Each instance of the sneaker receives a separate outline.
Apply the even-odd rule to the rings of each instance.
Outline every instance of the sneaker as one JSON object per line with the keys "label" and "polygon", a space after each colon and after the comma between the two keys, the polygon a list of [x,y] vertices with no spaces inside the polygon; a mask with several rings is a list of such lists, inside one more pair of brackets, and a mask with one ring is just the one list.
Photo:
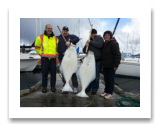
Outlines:
{"label": "sneaker", "polygon": [[107,99],[108,99],[112,97],[112,95],[108,93],[105,95],[106,100]]}
{"label": "sneaker", "polygon": [[91,92],[91,95],[96,95],[96,92]]}
{"label": "sneaker", "polygon": [[102,97],[106,95],[108,93],[103,92],[101,95]]}
{"label": "sneaker", "polygon": [[77,93],[77,88],[74,88],[74,93]]}

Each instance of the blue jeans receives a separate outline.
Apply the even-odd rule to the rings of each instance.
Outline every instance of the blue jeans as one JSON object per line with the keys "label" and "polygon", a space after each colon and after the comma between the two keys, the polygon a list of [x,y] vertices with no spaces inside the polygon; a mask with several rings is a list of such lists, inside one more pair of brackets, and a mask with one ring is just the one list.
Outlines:
{"label": "blue jeans", "polygon": [[50,59],[50,60],[47,58],[42,57],[41,59],[41,63],[42,77],[42,87],[47,87],[48,75],[49,70],[50,72],[51,77],[50,80],[50,85],[51,87],[55,87],[56,81],[56,59],[54,58]]}
{"label": "blue jeans", "polygon": [[115,72],[114,68],[103,68],[104,79],[105,83],[105,87],[104,92],[107,93],[113,94],[114,86]]}
{"label": "blue jeans", "polygon": [[96,79],[92,81],[86,89],[86,91],[91,91],[92,89],[92,92],[97,92],[97,91],[99,87],[99,79],[101,68],[101,61],[97,62],[96,63]]}

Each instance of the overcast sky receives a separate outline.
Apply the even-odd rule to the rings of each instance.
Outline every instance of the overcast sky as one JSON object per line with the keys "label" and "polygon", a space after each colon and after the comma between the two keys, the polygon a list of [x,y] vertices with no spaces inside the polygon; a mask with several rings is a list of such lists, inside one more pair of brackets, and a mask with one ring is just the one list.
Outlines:
{"label": "overcast sky", "polygon": [[[23,43],[31,45],[35,40],[38,35],[39,36],[45,29],[45,25],[50,23],[53,27],[53,31],[56,36],[61,34],[60,33],[58,29],[57,26],[58,25],[62,31],[63,26],[68,26],[70,34],[74,34],[78,36],[80,31],[80,38],[82,38],[82,40],[76,45],[82,48],[87,40],[89,35],[90,25],[88,18],[39,18],[37,20],[37,36],[36,35],[36,19],[34,18],[21,18],[20,21],[20,43]],[[135,53],[141,52],[140,51],[140,20],[136,18],[121,18],[120,20],[114,36],[118,42],[120,47],[120,51],[131,51],[131,46],[136,49]],[[113,32],[116,22],[118,18],[90,18],[90,21],[93,26],[97,31],[99,35],[103,36],[103,34],[106,30],[110,30]],[[79,24],[79,19],[80,21],[80,27]]]}

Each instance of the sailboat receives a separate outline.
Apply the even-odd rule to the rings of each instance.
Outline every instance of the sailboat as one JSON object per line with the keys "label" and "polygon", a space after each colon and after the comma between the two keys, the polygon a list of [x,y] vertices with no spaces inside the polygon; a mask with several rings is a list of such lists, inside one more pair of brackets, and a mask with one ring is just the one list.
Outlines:
{"label": "sailboat", "polygon": [[[138,55],[134,55],[134,50],[135,52],[136,47],[134,48],[131,44],[131,48],[132,52],[128,52],[128,50],[126,53],[122,51],[122,55],[121,56],[122,58],[119,66],[118,69],[117,69],[115,74],[117,75],[115,76],[133,77],[137,77],[140,78],[140,54]],[[127,42],[127,48],[128,46],[128,40]],[[129,34],[128,35],[129,37]]]}
{"label": "sailboat", "polygon": [[[36,53],[35,48],[29,45],[26,45],[22,43],[21,45],[20,43],[20,71],[33,71],[35,68],[37,64],[41,57]],[[37,26],[37,17],[36,19],[36,28]],[[37,35],[37,27],[36,29],[36,37]]]}
{"label": "sailboat", "polygon": [[130,77],[140,77],[140,58],[124,58],[123,53],[122,51],[122,59],[118,68],[116,71],[115,75],[117,76]]}

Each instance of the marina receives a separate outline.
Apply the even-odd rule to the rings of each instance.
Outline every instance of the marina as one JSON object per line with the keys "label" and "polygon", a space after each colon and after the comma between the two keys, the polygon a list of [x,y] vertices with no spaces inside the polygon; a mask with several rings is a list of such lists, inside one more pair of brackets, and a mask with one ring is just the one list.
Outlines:
{"label": "marina", "polygon": [[[109,52],[114,50],[110,48],[109,44],[104,46],[103,45],[104,41],[103,40],[100,35],[97,35],[97,30],[93,29],[93,24],[91,25],[89,17],[90,30],[88,39],[89,43],[87,41],[86,46],[82,45],[83,40],[80,35],[80,19],[78,19],[78,37],[70,34],[66,35],[66,33],[64,33],[69,31],[67,26],[64,26],[61,33],[59,26],[57,26],[61,35],[55,37],[52,32],[52,38],[47,37],[51,31],[52,27],[50,24],[46,25],[44,34],[37,37],[37,17],[36,20],[36,41],[31,45],[24,44],[24,42],[20,44],[20,107],[140,107],[140,54],[133,53],[136,51],[137,44],[139,40],[134,40],[134,30],[133,33],[133,37],[132,41],[128,32],[127,43],[126,48],[131,47],[132,53],[127,52],[120,55],[120,49],[115,45],[119,45],[114,37],[113,37],[120,19],[118,18],[114,28],[113,33],[110,31],[106,31],[106,37],[103,36],[106,42],[110,41],[113,46],[112,48],[115,48],[115,54],[117,54],[118,58]],[[50,79],[49,71],[45,73],[45,82],[48,74],[47,91],[46,90],[46,83],[43,87],[44,89],[42,90],[42,79],[41,64],[45,63],[48,64],[49,59],[41,59],[41,57],[54,58],[61,58],[60,65],[58,60],[56,60],[56,64],[52,65],[52,69],[57,68],[56,81],[56,86],[54,82],[56,92],[52,92],[50,88]],[[111,64],[110,66],[104,66],[100,64],[100,68],[102,66],[105,68],[111,68],[113,73],[115,69],[116,71],[115,76],[113,74],[110,79],[109,75],[106,80],[112,82],[111,79],[115,78],[114,87],[114,93],[107,93],[105,97],[101,97],[102,93],[104,92],[105,86],[104,76],[103,75],[102,70],[97,73],[98,67],[96,67],[95,63],[99,63],[96,59],[100,60],[102,59],[106,61],[103,63]],[[91,82],[92,84],[97,77],[98,82],[93,84],[98,87],[98,91],[88,92],[85,91]],[[75,80],[77,79],[78,83],[78,93],[77,90],[75,95],[73,92],[76,86],[73,87],[71,80],[71,78],[74,73],[76,73]],[[103,51],[109,55],[105,57],[100,57]],[[58,42],[57,39],[58,37],[61,42],[61,48],[58,48]],[[72,37],[76,39],[74,44],[70,41]],[[102,39],[99,43],[101,46],[99,47],[96,39]],[[62,74],[66,81],[63,85],[62,78]],[[42,70],[47,70],[43,67],[48,67],[48,65],[43,66]],[[61,52],[59,49],[63,49],[65,47],[65,51]],[[46,43],[49,39],[52,44]],[[82,49],[85,49],[86,54],[82,52]],[[75,30],[72,26],[73,33],[75,34]],[[116,40],[121,40],[118,36]],[[94,43],[90,46],[87,44]],[[49,31],[47,36],[46,31]],[[66,38],[70,36],[71,38],[68,39]],[[52,74],[51,79],[54,79]],[[74,19],[69,19],[72,20],[74,23]],[[98,57],[95,57],[97,53]],[[108,56],[112,55],[112,57],[108,57]],[[110,61],[114,61],[112,64]],[[54,46],[56,50],[53,49]],[[135,47],[132,45],[135,44]],[[105,92],[108,92],[106,89]],[[41,30],[39,30],[41,34]],[[57,48],[59,52],[58,54]],[[115,65],[113,68],[113,64]],[[52,88],[53,91],[53,85]]]}

